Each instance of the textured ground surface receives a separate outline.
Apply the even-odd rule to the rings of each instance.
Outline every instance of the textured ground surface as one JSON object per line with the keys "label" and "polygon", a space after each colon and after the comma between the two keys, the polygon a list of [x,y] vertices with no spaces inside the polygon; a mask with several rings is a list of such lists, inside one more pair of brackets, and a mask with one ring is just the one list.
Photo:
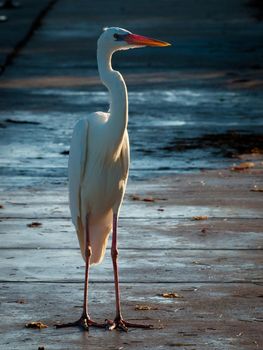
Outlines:
{"label": "textured ground surface", "polygon": [[[0,10],[9,20],[0,24],[0,63],[5,69],[0,78],[0,187],[1,191],[0,252],[0,349],[38,349],[41,345],[46,349],[190,349],[251,350],[263,348],[262,327],[262,284],[263,170],[262,25],[260,8],[248,6],[246,1],[140,1],[137,5],[130,1],[111,3],[104,1],[89,2],[64,0],[52,1],[21,1],[21,8],[13,10]],[[126,334],[93,330],[85,334],[76,329],[55,329],[51,326],[57,322],[76,319],[81,311],[84,266],[70,219],[67,195],[67,157],[69,141],[74,123],[88,112],[107,109],[108,94],[98,80],[95,61],[96,39],[103,26],[118,25],[136,32],[172,42],[173,46],[166,49],[132,50],[114,55],[114,66],[121,70],[128,84],[130,104],[129,128],[132,156],[130,178],[120,220],[120,269],[123,312],[127,319],[153,323],[158,329],[149,331],[133,330]],[[90,305],[92,317],[101,320],[114,317],[114,289],[109,249],[104,262],[91,270]],[[40,331],[25,328],[26,323],[40,320],[49,326]],[[161,293],[177,292],[178,298],[163,298]],[[239,170],[234,166],[249,161],[248,168]],[[207,220],[193,220],[201,216],[207,216]],[[151,310],[138,310],[146,304]],[[32,221],[40,224],[31,227]]]}

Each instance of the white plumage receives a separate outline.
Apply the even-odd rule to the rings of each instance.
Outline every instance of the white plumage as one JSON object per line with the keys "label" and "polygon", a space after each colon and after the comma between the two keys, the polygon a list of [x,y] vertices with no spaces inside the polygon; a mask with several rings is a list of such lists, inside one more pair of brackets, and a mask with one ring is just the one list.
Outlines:
{"label": "white plumage", "polygon": [[71,216],[77,232],[82,255],[85,261],[85,228],[87,214],[89,221],[90,239],[92,254],[90,263],[100,263],[104,255],[108,237],[112,227],[112,220],[113,214],[118,214],[125,190],[127,181],[129,165],[129,142],[127,130],[128,120],[128,102],[127,89],[122,75],[111,68],[111,57],[115,51],[146,46],[167,46],[167,43],[133,34],[123,28],[105,28],[98,41],[97,54],[98,68],[101,80],[110,92],[110,109],[108,113],[98,112],[92,114],[77,123],[74,129],[70,148],[69,165],[69,193]]}
{"label": "white plumage", "polygon": [[77,232],[82,255],[85,260],[85,219],[88,212],[89,214],[89,220],[90,240],[92,252],[91,259],[91,263],[99,263],[103,259],[109,234],[112,228],[112,223],[113,211],[118,212],[125,190],[128,175],[129,161],[129,143],[127,130],[125,133],[122,140],[117,150],[108,146],[107,141],[110,137],[109,133],[111,132],[108,122],[109,114],[104,114],[100,112],[92,114],[85,119],[79,121],[74,128],[70,149],[69,164],[69,185],[70,207],[73,222]]}
{"label": "white plumage", "polygon": [[[75,126],[71,142],[69,160],[69,193],[71,216],[76,229],[83,258],[85,262],[85,277],[83,311],[79,321],[57,325],[57,328],[77,326],[87,330],[91,326],[128,331],[128,327],[145,328],[151,328],[151,325],[141,325],[128,322],[122,318],[121,310],[117,259],[118,255],[117,240],[117,227],[119,210],[123,199],[127,182],[129,166],[129,142],[127,130],[128,120],[128,101],[126,85],[120,73],[111,68],[111,58],[114,51],[146,46],[168,46],[168,43],[134,34],[120,28],[106,28],[98,40],[97,58],[100,77],[104,85],[108,88],[110,95],[110,109],[108,113],[96,112],[81,120]],[[116,315],[114,321],[106,320],[106,324],[99,324],[91,319],[88,312],[88,291],[89,265],[101,262],[104,256],[109,234],[113,229],[111,252],[114,274],[116,305]]]}

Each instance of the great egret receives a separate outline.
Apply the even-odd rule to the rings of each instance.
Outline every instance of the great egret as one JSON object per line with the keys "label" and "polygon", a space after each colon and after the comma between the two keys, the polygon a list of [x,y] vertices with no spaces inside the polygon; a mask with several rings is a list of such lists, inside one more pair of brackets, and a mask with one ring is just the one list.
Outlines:
{"label": "great egret", "polygon": [[[68,170],[69,174],[69,194],[72,219],[76,229],[83,258],[86,263],[83,311],[81,318],[76,322],[57,325],[59,327],[79,326],[88,331],[89,326],[106,327],[111,330],[116,328],[127,331],[128,327],[150,328],[152,326],[133,324],[124,320],[121,313],[117,258],[118,258],[117,239],[117,226],[119,210],[124,196],[128,176],[129,164],[129,142],[127,129],[128,119],[128,104],[127,89],[123,77],[119,72],[112,69],[111,62],[112,54],[117,51],[148,46],[169,46],[169,43],[134,34],[124,29],[116,27],[105,28],[98,40],[97,47],[97,58],[99,74],[102,82],[108,89],[110,94],[110,109],[108,113],[98,112],[91,114],[86,118],[79,121],[74,128],[70,149]],[[104,256],[108,238],[112,229],[112,244],[111,251],[114,273],[116,301],[116,315],[114,321],[106,320],[105,324],[98,324],[89,317],[88,308],[88,278],[90,264],[97,264],[101,262]]]}

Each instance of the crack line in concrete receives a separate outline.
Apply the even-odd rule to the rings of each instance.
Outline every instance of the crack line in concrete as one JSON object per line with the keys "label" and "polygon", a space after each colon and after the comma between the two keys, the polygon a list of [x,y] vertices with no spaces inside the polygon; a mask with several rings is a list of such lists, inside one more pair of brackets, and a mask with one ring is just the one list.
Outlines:
{"label": "crack line in concrete", "polygon": [[19,41],[11,51],[6,57],[4,63],[0,67],[0,75],[3,75],[4,72],[9,65],[11,65],[15,58],[16,58],[32,37],[37,29],[41,26],[41,23],[43,19],[48,13],[52,8],[58,0],[50,0],[45,8],[42,9],[33,21],[29,29],[29,30],[23,39]]}

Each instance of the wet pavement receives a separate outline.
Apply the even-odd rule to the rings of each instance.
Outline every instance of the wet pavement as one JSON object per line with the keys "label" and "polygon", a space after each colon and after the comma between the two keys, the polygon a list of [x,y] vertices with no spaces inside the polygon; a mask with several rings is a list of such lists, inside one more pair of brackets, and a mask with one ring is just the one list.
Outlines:
{"label": "wet pavement", "polygon": [[[138,7],[128,1],[109,7],[108,2],[38,1],[21,1],[21,9],[10,10],[7,22],[1,23],[1,63],[6,66],[0,77],[0,155],[1,219],[0,278],[2,289],[1,346],[5,349],[35,349],[43,345],[47,349],[85,349],[89,345],[93,349],[167,349],[171,348],[202,349],[261,349],[263,340],[260,331],[262,320],[262,270],[262,230],[263,92],[263,61],[261,8],[236,1],[170,1],[151,3],[145,0]],[[121,71],[128,85],[129,97],[129,131],[131,146],[131,172],[120,223],[120,256],[123,303],[126,317],[149,320],[162,329],[148,332],[133,330],[127,335],[95,331],[85,336],[77,330],[56,330],[51,326],[55,322],[78,316],[81,306],[83,267],[69,214],[67,194],[67,159],[72,128],[78,119],[93,111],[108,109],[108,95],[98,78],[96,66],[96,39],[104,26],[117,25],[138,33],[169,41],[174,45],[166,49],[150,48],[118,53],[114,56],[114,66]],[[91,270],[91,309],[97,319],[113,316],[113,296],[111,264],[108,252],[104,263]],[[23,328],[25,323],[40,319],[50,327],[39,332]],[[168,300],[160,297],[161,293],[177,291],[182,297]],[[146,304],[154,309],[148,311],[135,311],[136,304]],[[248,164],[242,170],[235,170],[235,164]],[[32,222],[40,222],[35,228],[29,227]],[[208,219],[193,220],[201,215]]]}
{"label": "wet pavement", "polygon": [[[114,22],[120,16],[119,24],[132,30],[170,41],[173,45],[165,49],[146,49],[117,53],[114,57],[114,65],[121,70],[128,84],[130,104],[130,115],[129,126],[132,155],[132,170],[143,169],[182,172],[227,167],[237,160],[231,158],[246,153],[252,153],[255,148],[262,153],[263,118],[262,77],[261,60],[263,56],[261,43],[262,22],[255,20],[253,7],[237,5],[237,1],[224,2],[216,5],[215,1],[203,12],[202,1],[197,5],[190,1],[191,13],[177,1],[168,1],[157,18],[146,1],[140,5],[146,12],[144,22],[140,16],[135,24],[128,19],[138,16],[138,11],[132,6],[119,5],[114,8],[110,21]],[[42,24],[16,58],[14,67],[8,67],[0,82],[1,100],[1,140],[3,152],[3,174],[15,173],[29,175],[28,171],[51,171],[53,175],[66,178],[67,157],[63,155],[68,149],[72,127],[78,119],[90,112],[107,109],[108,95],[99,82],[96,69],[96,39],[102,27],[110,23],[101,0],[96,6],[90,6],[83,1],[79,7],[65,0],[62,7],[60,2],[54,4],[47,16],[43,18]],[[230,139],[232,134],[241,135],[233,146]],[[15,169],[5,164],[5,159],[15,164]],[[32,129],[36,139],[32,148]],[[246,148],[239,147],[240,143],[248,143]],[[51,165],[56,164],[56,175]],[[213,145],[213,135],[217,135],[216,141]],[[153,26],[158,19],[159,27]],[[8,145],[15,139],[13,146]],[[27,2],[21,8],[26,8]]]}
{"label": "wet pavement", "polygon": [[[258,152],[262,153],[263,120],[262,116],[263,104],[262,94],[258,91],[249,94],[243,90],[234,92],[215,89],[163,89],[143,87],[140,91],[129,91],[130,108],[129,131],[130,136],[132,161],[131,166],[132,174],[142,170],[168,172],[181,172],[230,167],[243,154]],[[38,173],[53,176],[60,177],[64,180],[67,175],[67,162],[70,138],[73,126],[79,118],[84,117],[88,111],[104,110],[108,100],[108,94],[103,91],[89,91],[81,89],[68,90],[54,89],[44,89],[39,91],[34,89],[26,92],[26,99],[30,105],[30,111],[28,104],[14,110],[2,112],[2,147],[3,152],[2,173],[8,176],[9,174],[34,176]],[[51,110],[45,111],[44,102],[51,106]],[[35,139],[32,146],[32,131]],[[251,111],[251,105],[256,106]],[[9,165],[15,164],[15,169]]]}

